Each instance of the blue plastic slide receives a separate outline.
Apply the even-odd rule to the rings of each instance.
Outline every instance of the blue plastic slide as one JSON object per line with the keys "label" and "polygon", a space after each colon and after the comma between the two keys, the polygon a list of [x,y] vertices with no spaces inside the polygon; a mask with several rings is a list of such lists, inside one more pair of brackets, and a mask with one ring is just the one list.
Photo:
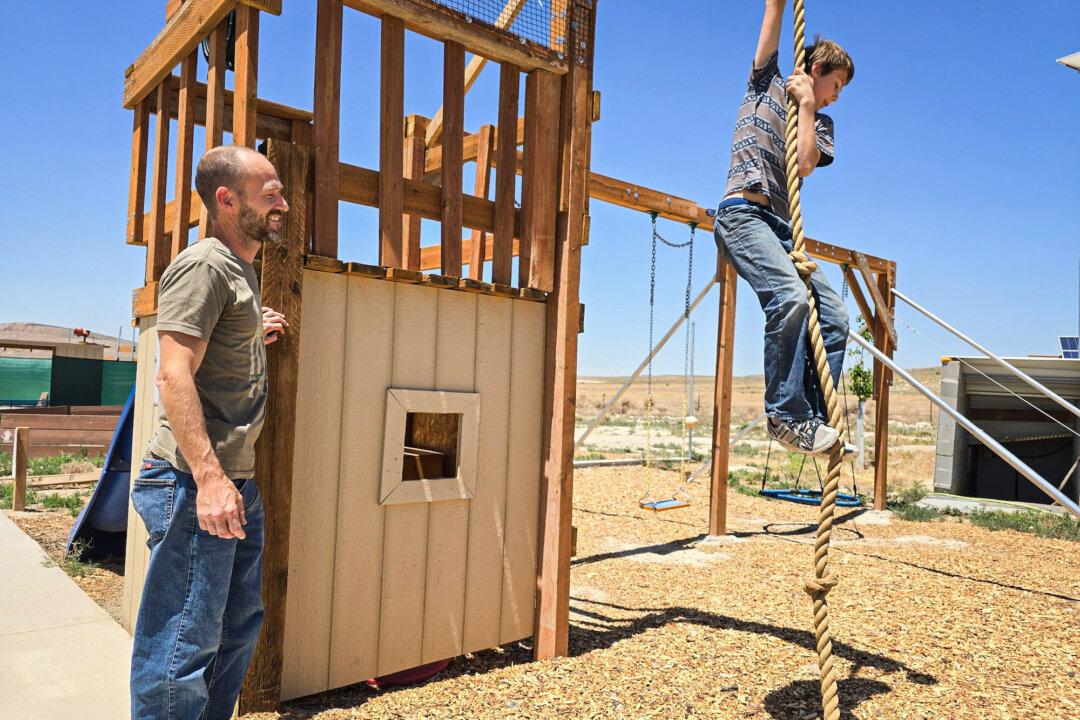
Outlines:
{"label": "blue plastic slide", "polygon": [[90,499],[79,515],[69,536],[67,551],[72,552],[80,542],[81,550],[79,560],[84,561],[99,561],[111,557],[123,557],[126,547],[126,538],[133,430],[133,403],[135,391],[133,387],[121,415],[111,442],[101,476]]}

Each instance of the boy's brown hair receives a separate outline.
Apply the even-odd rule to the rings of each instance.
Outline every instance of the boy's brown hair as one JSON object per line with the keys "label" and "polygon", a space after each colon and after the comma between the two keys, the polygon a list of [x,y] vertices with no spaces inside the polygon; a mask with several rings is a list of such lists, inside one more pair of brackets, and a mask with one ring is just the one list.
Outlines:
{"label": "boy's brown hair", "polygon": [[824,39],[819,35],[814,37],[814,42],[805,48],[805,71],[810,74],[813,66],[819,63],[822,76],[839,69],[846,71],[848,77],[845,86],[853,80],[855,72],[854,64],[849,54],[838,44],[830,40]]}

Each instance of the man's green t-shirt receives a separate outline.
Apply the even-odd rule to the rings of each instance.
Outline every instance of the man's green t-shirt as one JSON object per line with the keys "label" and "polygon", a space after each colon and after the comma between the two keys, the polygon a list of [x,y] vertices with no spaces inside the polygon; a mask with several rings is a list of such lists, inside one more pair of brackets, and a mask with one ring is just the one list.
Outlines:
{"label": "man's green t-shirt", "polygon": [[[208,437],[226,475],[233,480],[253,477],[254,472],[255,442],[263,425],[267,392],[265,351],[258,278],[253,267],[239,258],[216,238],[207,238],[183,250],[164,272],[159,282],[157,330],[177,332],[208,341],[206,353],[194,379],[203,409]],[[180,451],[162,405],[158,412],[159,426],[149,445],[149,451],[171,463],[183,472],[191,472]]]}

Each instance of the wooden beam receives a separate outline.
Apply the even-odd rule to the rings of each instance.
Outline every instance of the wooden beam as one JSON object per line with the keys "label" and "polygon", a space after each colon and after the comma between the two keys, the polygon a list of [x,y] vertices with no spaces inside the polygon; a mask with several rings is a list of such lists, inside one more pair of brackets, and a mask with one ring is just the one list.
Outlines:
{"label": "wooden beam", "polygon": [[[437,245],[421,247],[419,270],[424,271],[436,270],[441,268],[441,247]],[[464,239],[462,245],[463,253],[470,258],[474,251],[471,239]],[[484,261],[490,261],[494,260],[493,248],[491,243],[485,243],[484,252]],[[511,252],[516,256],[518,249],[519,241],[513,238]],[[510,282],[496,284],[510,286]]]}
{"label": "wooden beam", "polygon": [[379,262],[381,266],[406,267],[407,258],[403,242],[403,169],[404,61],[404,26],[400,18],[384,17],[381,22],[380,119],[380,154],[379,225],[380,237]]}
{"label": "wooden beam", "polygon": [[258,643],[241,692],[240,707],[242,713],[276,711],[279,703],[284,644],[285,602],[287,593],[291,503],[295,441],[295,421],[299,368],[299,351],[302,321],[303,261],[308,248],[310,187],[312,166],[311,151],[299,145],[269,141],[267,155],[283,182],[289,209],[281,239],[267,242],[263,247],[261,273],[262,302],[284,314],[289,323],[288,331],[267,348],[267,368],[268,388],[265,424],[256,445],[256,474],[265,509],[263,576],[264,619]]}
{"label": "wooden beam", "polygon": [[[425,178],[430,181],[436,179],[441,171],[442,163],[443,148],[441,144],[427,149],[424,168]],[[479,150],[479,133],[464,134],[462,154],[463,162],[475,161]],[[513,145],[521,145],[524,141],[524,118],[509,118],[507,127],[516,127],[516,132],[512,134],[507,133],[507,142]],[[499,133],[496,132],[496,152],[499,146]],[[515,100],[519,91],[515,90]],[[520,70],[515,68],[515,72],[520,73]],[[500,118],[500,128],[503,122]],[[519,77],[514,79],[519,81]]]}
{"label": "wooden beam", "polygon": [[890,343],[893,348],[897,347],[897,337],[893,325],[892,319],[888,310],[889,306],[882,294],[878,282],[871,271],[866,257],[860,252],[853,253],[855,263],[863,277],[874,303],[876,315],[882,330],[888,334]]}
{"label": "wooden beam", "polygon": [[[403,156],[403,178],[423,180],[425,161],[424,137],[428,120],[418,115],[410,115],[406,120]],[[403,218],[402,242],[405,259],[404,268],[411,270],[420,270],[422,218],[418,215],[407,214]]]}
{"label": "wooden beam", "polygon": [[145,280],[148,282],[157,281],[169,263],[169,253],[170,249],[165,237],[165,210],[168,167],[170,118],[167,111],[166,86],[164,83],[157,88],[158,110],[155,117],[155,157],[151,190],[150,233],[147,237],[147,255]]}
{"label": "wooden beam", "polygon": [[[226,39],[227,23],[223,22],[214,28],[209,38],[209,51],[208,56],[205,149],[208,151],[222,144],[226,112],[224,104],[226,60]],[[208,208],[203,207],[200,214],[199,230],[198,237],[200,241],[212,233],[212,223]]]}
{"label": "wooden beam", "polygon": [[166,228],[171,228],[169,257],[171,262],[187,245],[189,225],[188,220],[191,206],[194,133],[194,88],[198,63],[198,49],[186,57],[182,65],[178,104],[177,161],[172,218],[166,208]]}
{"label": "wooden beam", "polygon": [[[501,29],[508,28],[517,17],[527,0],[508,0],[494,23],[495,27]],[[443,125],[443,109],[441,106],[432,117],[426,133],[425,146],[430,148],[439,142],[442,135]],[[484,56],[474,55],[470,60],[465,70],[465,93],[468,93],[488,61]]]}
{"label": "wooden beam", "polygon": [[[486,125],[480,129],[480,149],[477,160],[474,194],[478,197],[489,198],[490,194],[490,181],[492,161],[492,153],[494,141],[494,126]],[[473,229],[471,236],[471,247],[470,252],[467,256],[469,260],[469,278],[482,282],[484,262],[487,255],[486,247],[488,234],[481,230]]]}
{"label": "wooden beam", "polygon": [[[580,248],[589,195],[588,148],[588,102],[591,75],[585,67],[574,64],[562,82],[562,91],[546,109],[561,107],[563,113],[554,120],[560,138],[553,154],[569,164],[566,212],[558,214],[554,247],[554,279],[546,310],[544,374],[543,473],[541,487],[534,639],[534,655],[538,660],[568,654],[570,560],[572,549],[573,455],[576,402],[578,324],[579,320]],[[554,187],[552,201],[557,204],[560,188]],[[556,164],[553,175],[560,177]]]}
{"label": "wooden beam", "polygon": [[519,281],[520,285],[550,291],[553,280],[555,222],[559,201],[559,137],[558,133],[560,93],[558,77],[543,71],[533,71],[526,79],[525,130],[524,168],[522,181],[523,249],[519,261]]}
{"label": "wooden beam", "polygon": [[711,479],[710,490],[709,534],[713,536],[725,535],[727,531],[727,499],[732,388],[737,276],[733,265],[722,256],[718,260],[717,272],[720,292],[720,299],[714,393]]}
{"label": "wooden beam", "polygon": [[[379,207],[379,172],[366,168],[340,163],[340,200],[372,207]],[[442,188],[419,180],[403,179],[403,212],[432,220],[441,220],[443,216]],[[468,194],[462,194],[462,227],[476,228],[489,232],[494,232],[495,204],[491,201]],[[515,235],[520,235],[520,211],[515,211]]]}
{"label": "wooden beam", "polygon": [[235,144],[254,148],[256,141],[257,113],[257,86],[259,43],[259,10],[249,7],[241,6],[236,9],[234,56],[234,75],[235,103],[233,109],[233,139]]}
{"label": "wooden beam", "polygon": [[313,253],[336,258],[338,247],[339,149],[342,29],[343,9],[341,0],[318,0],[317,6],[314,99],[314,175],[315,187],[313,203]]}
{"label": "wooden beam", "polygon": [[520,69],[510,63],[502,63],[500,69],[498,125],[496,142],[497,164],[505,170],[496,173],[495,228],[493,238],[492,283],[512,285],[512,257],[514,253],[512,246],[514,207],[516,188],[516,173],[505,171],[509,167],[516,167],[517,157],[516,147],[524,132],[524,118],[518,121]]}
{"label": "wooden beam", "polygon": [[236,0],[188,0],[177,11],[159,34],[126,71],[123,104],[125,108],[132,108],[158,87],[179,63],[197,47],[213,28],[217,27],[236,6]]}
{"label": "wooden beam", "polygon": [[145,244],[145,235],[143,234],[147,160],[149,132],[149,100],[145,99],[134,108],[131,162],[129,184],[128,215],[126,238],[127,244]]}
{"label": "wooden beam", "polygon": [[841,265],[843,274],[860,310],[865,325],[873,332],[874,326],[874,314],[869,305],[855,274],[852,271],[849,265]]}
{"label": "wooden beam", "polygon": [[[892,380],[892,371],[882,363],[876,360],[874,377],[876,405],[875,410],[875,430],[874,499],[875,509],[885,510],[887,501],[888,451],[888,426],[890,391]],[[891,359],[896,346],[887,331],[891,325],[895,310],[895,297],[891,291],[895,284],[895,264],[890,270],[878,276],[878,285],[873,287],[879,295],[888,298],[888,302],[877,306],[876,328],[873,333],[875,345]]]}
{"label": "wooden beam", "polygon": [[441,174],[442,202],[443,211],[441,221],[442,275],[460,277],[462,273],[462,150],[464,107],[464,47],[457,42],[448,41],[444,43],[443,94],[443,106],[445,110],[445,133],[443,164]]}
{"label": "wooden beam", "polygon": [[29,427],[16,427],[15,432],[15,437],[12,450],[12,455],[14,486],[12,502],[12,510],[17,511],[24,511],[27,482],[27,470]]}
{"label": "wooden beam", "polygon": [[541,68],[559,74],[566,73],[568,62],[560,60],[556,52],[533,41],[522,40],[510,33],[469,17],[463,13],[431,0],[345,0],[348,6],[376,16],[391,15],[402,19],[410,30],[437,40],[459,43],[470,51],[498,62],[508,61],[528,70]]}

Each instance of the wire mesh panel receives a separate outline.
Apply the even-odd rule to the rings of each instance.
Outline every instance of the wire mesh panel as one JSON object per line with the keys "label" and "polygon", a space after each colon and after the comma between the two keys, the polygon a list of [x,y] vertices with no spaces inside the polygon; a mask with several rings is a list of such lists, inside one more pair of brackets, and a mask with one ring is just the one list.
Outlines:
{"label": "wire mesh panel", "polygon": [[524,42],[530,42],[550,49],[559,54],[560,59],[569,59],[580,64],[588,64],[591,58],[591,21],[593,0],[433,0],[438,4],[462,13],[471,21],[481,22],[508,33]]}

